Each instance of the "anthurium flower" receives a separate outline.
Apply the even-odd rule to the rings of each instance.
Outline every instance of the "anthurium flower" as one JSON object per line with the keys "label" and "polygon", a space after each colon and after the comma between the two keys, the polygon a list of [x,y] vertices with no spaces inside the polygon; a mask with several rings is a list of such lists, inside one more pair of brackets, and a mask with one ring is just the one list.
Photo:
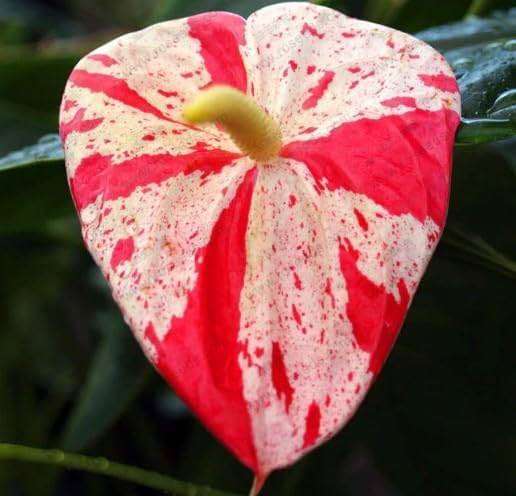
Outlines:
{"label": "anthurium flower", "polygon": [[350,419],[379,372],[391,348],[444,225],[449,195],[452,144],[459,119],[460,100],[456,82],[444,58],[425,43],[396,30],[350,18],[330,9],[305,3],[286,3],[263,8],[245,19],[227,12],[214,12],[158,24],[113,40],[82,59],[69,77],[62,104],[60,123],[70,187],[79,214],[85,243],[111,286],[114,297],[149,360],[202,421],[257,477],[255,492],[272,470],[291,464],[335,434]]}

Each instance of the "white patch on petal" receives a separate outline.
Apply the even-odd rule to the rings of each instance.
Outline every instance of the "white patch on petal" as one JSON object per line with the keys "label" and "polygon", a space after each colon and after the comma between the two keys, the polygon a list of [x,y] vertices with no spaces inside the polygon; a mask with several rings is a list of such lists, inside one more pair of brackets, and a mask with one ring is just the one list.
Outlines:
{"label": "white patch on petal", "polygon": [[[192,152],[190,148],[200,141],[209,147],[239,152],[227,134],[210,124],[196,130],[185,126],[182,117],[182,108],[185,102],[198,93],[199,89],[212,80],[199,53],[201,42],[188,36],[189,27],[185,19],[158,24],[144,30],[122,36],[101,47],[85,57],[78,63],[74,70],[116,78],[125,83],[150,105],[163,114],[169,121],[162,119],[158,116],[141,110],[98,91],[94,91],[73,83],[73,74],[66,87],[60,114],[61,124],[70,122],[79,110],[84,110],[84,120],[103,118],[103,122],[92,130],[71,132],[64,144],[68,177],[72,177],[78,165],[83,158],[96,153],[112,156],[115,163],[145,154],[170,153],[178,155]],[[107,67],[92,56],[107,56],[118,62]]]}
{"label": "white patch on petal", "polygon": [[[211,77],[199,52],[201,42],[189,36],[189,28],[187,18],[156,24],[142,30],[124,35],[99,48],[90,55],[105,54],[119,62],[106,67],[87,55],[76,67],[94,73],[105,74],[119,78],[127,82],[129,86],[145,98],[150,104],[159,109],[168,117],[179,120],[181,116],[181,108],[185,101],[193,97],[200,88],[211,81]],[[174,107],[168,108],[169,103]]]}
{"label": "white patch on petal", "polygon": [[[440,234],[439,227],[428,217],[423,224],[409,214],[395,216],[364,195],[338,189],[332,192],[323,192],[321,203],[325,212],[331,212],[333,222],[327,222],[328,214],[323,218],[329,239],[335,240],[346,238],[350,240],[353,247],[360,254],[357,262],[358,270],[377,286],[384,285],[389,293],[399,302],[398,280],[403,279],[410,293],[413,294],[426,268],[430,252],[434,249]],[[369,228],[364,229],[360,224],[357,215],[362,215]]]}
{"label": "white patch on petal", "polygon": [[[93,93],[87,89],[70,85],[67,95],[75,100],[88,103],[84,115],[86,120],[104,117],[104,121],[90,131],[70,133],[64,145],[66,156],[67,175],[72,178],[78,166],[84,158],[94,154],[112,157],[112,163],[117,164],[145,154],[151,155],[162,154],[180,155],[192,153],[196,144],[203,143],[207,149],[213,148],[227,150],[240,153],[238,149],[226,135],[221,137],[215,134],[186,129],[181,125],[164,121],[153,115],[143,113],[108,97],[101,93]],[[62,120],[67,123],[74,115],[73,109],[61,115]],[[98,109],[105,109],[103,115]]]}
{"label": "white patch on petal", "polygon": [[[188,295],[197,281],[196,252],[208,243],[212,229],[224,208],[230,203],[245,173],[252,164],[246,160],[241,160],[236,164],[226,167],[219,173],[204,177],[202,172],[194,172],[186,176],[181,174],[162,183],[139,187],[127,198],[121,198],[104,202],[102,206],[103,215],[101,221],[82,225],[83,233],[87,246],[113,289],[113,296],[120,306],[133,331],[151,360],[155,358],[154,346],[144,334],[149,321],[153,323],[155,333],[158,339],[163,339],[169,330],[172,317],[181,317],[186,309]],[[134,252],[130,259],[112,268],[112,256],[118,241],[132,237],[134,244]],[[81,217],[92,218],[89,206],[81,211]]]}
{"label": "white patch on petal", "polygon": [[[453,77],[453,73],[442,56],[428,45],[407,34],[379,25],[351,18],[327,8],[306,3],[272,5],[256,12],[249,17],[246,32],[247,39],[253,41],[241,50],[251,79],[255,85],[255,97],[279,122],[285,143],[324,136],[340,124],[364,118],[376,119],[388,115],[402,114],[414,108],[409,104],[385,105],[381,103],[397,97],[412,98],[418,109],[434,111],[446,107],[460,113],[460,96],[425,85],[418,74],[443,74]],[[326,73],[333,73],[331,81],[323,92]],[[315,99],[304,108],[311,96],[321,94]]]}
{"label": "white patch on petal", "polygon": [[[240,359],[244,382],[245,397],[248,402],[260,467],[265,472],[291,463],[304,453],[333,435],[348,421],[369,388],[373,377],[369,369],[370,354],[360,349],[353,334],[352,325],[346,314],[348,295],[339,260],[339,240],[347,238],[360,254],[357,264],[359,270],[375,284],[384,286],[398,300],[397,282],[403,279],[411,296],[415,290],[437,240],[429,242],[428,235],[438,230],[429,219],[424,225],[409,215],[394,216],[362,195],[343,190],[316,192],[316,186],[304,164],[289,160],[279,160],[260,170],[252,204],[247,235],[248,264],[241,300],[241,326],[239,341],[245,344],[247,349]],[[318,437],[315,444],[304,447],[307,414],[314,401],[321,414]],[[290,386],[278,389],[278,376],[274,379],[273,346],[279,347]],[[360,223],[354,212],[355,208],[364,216]],[[363,229],[364,221],[369,224],[368,232]]]}

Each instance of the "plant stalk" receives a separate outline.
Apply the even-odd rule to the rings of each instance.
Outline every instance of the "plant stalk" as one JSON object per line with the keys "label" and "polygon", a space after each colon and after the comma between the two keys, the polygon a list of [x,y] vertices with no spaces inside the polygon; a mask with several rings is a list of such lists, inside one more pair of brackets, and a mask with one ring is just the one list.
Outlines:
{"label": "plant stalk", "polygon": [[219,491],[206,486],[200,486],[190,483],[177,480],[165,475],[136,467],[113,462],[101,457],[91,457],[79,454],[67,453],[60,450],[53,450],[41,449],[9,443],[0,443],[0,460],[12,460],[60,466],[66,469],[71,469],[108,476],[162,491],[182,496],[242,496],[232,493]]}

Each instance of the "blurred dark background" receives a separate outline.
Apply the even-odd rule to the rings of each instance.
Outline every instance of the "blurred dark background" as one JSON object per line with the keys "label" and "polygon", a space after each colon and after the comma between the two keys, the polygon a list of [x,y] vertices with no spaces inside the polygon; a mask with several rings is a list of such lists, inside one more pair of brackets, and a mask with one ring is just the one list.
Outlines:
{"label": "blurred dark background", "polygon": [[[263,495],[428,496],[432,495],[499,496],[516,494],[515,368],[516,292],[516,220],[516,142],[510,139],[501,142],[456,147],[448,230],[422,283],[398,341],[380,377],[354,419],[338,436],[291,468],[272,474]],[[0,441],[43,447],[62,447],[152,469],[182,479],[244,494],[248,491],[252,475],[210,436],[144,360],[108,293],[106,285],[83,246],[59,157],[43,166],[0,172]],[[66,79],[74,64],[88,51],[122,33],[164,20],[211,10],[227,10],[245,15],[270,2],[245,0],[48,0],[0,0],[0,157],[57,130],[57,111]],[[346,13],[415,33],[442,24],[462,21],[469,12],[485,16],[515,6],[514,1],[426,0],[344,0],[321,2]],[[51,467],[0,461],[0,495],[136,496],[158,494],[139,486],[78,472],[67,472]],[[492,29],[487,36],[471,41],[469,31],[452,48],[482,45],[483,57],[497,58],[498,48],[516,38],[516,15],[493,14],[503,29]],[[495,88],[477,89],[489,101],[469,100],[466,117],[481,116],[500,94],[516,87],[516,51],[507,51],[508,60]],[[452,51],[446,54],[462,80],[461,89],[470,88],[461,57]],[[437,40],[455,32],[452,27],[422,35]],[[483,79],[496,76],[486,67]],[[514,113],[514,98],[507,108]]]}

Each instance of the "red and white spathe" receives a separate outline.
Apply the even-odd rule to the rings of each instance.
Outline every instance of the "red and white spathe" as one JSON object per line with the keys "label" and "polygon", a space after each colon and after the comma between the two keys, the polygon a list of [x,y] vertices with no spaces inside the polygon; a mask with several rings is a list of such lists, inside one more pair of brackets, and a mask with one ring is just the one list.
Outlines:
{"label": "red and white spathe", "polygon": [[[460,111],[460,98],[453,74],[442,56],[418,39],[385,27],[350,18],[327,8],[304,3],[285,3],[260,9],[246,20],[230,13],[216,12],[163,23],[118,38],[85,57],[72,72],[65,91],[60,116],[70,188],[79,213],[85,243],[113,289],[113,295],[148,358],[209,429],[262,480],[273,470],[290,464],[333,435],[349,420],[380,370],[403,321],[412,297],[443,229],[448,204],[452,148]],[[211,83],[226,84],[246,92],[278,122],[284,144],[278,158],[259,164],[244,156],[223,130],[214,125],[197,128],[181,121],[182,105]]]}

